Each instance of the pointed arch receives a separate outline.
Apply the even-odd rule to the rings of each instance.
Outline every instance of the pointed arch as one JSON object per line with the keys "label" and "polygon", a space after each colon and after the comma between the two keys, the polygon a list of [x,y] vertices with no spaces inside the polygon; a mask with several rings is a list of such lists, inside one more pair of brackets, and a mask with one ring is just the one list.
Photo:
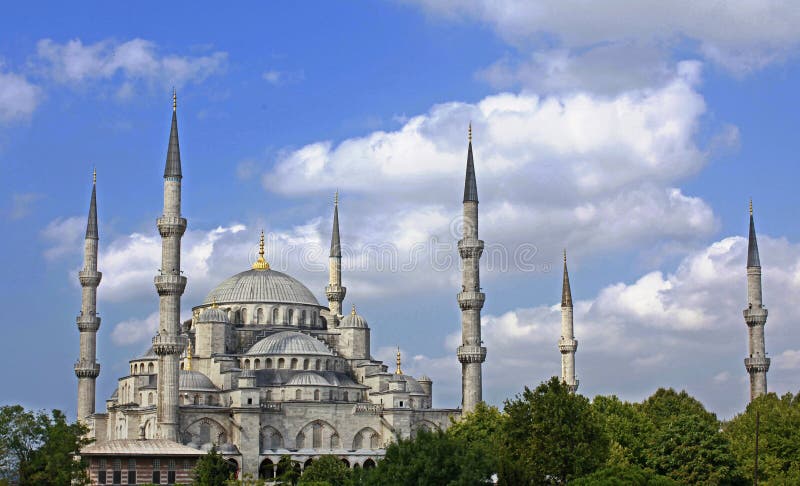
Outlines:
{"label": "pointed arch", "polygon": [[284,441],[283,434],[273,426],[264,426],[260,432],[260,449],[262,453],[269,450],[284,449]]}
{"label": "pointed arch", "polygon": [[369,427],[365,427],[355,434],[352,444],[353,444],[352,448],[356,450],[361,449],[376,449],[380,448],[381,439],[379,434],[373,429]]}

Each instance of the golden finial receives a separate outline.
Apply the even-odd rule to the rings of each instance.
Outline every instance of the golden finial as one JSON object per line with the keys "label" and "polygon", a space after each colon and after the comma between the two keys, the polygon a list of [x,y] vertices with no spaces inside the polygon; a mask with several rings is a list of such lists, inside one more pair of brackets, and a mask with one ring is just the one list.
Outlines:
{"label": "golden finial", "polygon": [[335,192],[334,200],[334,204],[337,205],[338,205],[339,195],[338,188]]}
{"label": "golden finial", "polygon": [[264,257],[264,232],[262,229],[261,233],[259,245],[259,256],[257,260],[253,265],[252,268],[256,270],[268,270],[270,267],[266,261]]}
{"label": "golden finial", "polygon": [[472,140],[472,128],[471,121],[470,121],[468,129],[468,140],[471,144]]}
{"label": "golden finial", "polygon": [[97,185],[96,184],[97,177],[96,172],[96,168],[94,168],[93,171],[93,184]]}
{"label": "golden finial", "polygon": [[186,357],[187,361],[186,364],[186,368],[187,372],[192,370],[192,366],[193,350],[191,341],[189,341]]}
{"label": "golden finial", "polygon": [[217,301],[215,296],[212,300],[211,308],[215,308],[214,309],[218,308],[218,306]]}
{"label": "golden finial", "polygon": [[357,314],[356,312],[356,308],[355,304],[352,304],[352,306],[351,315],[355,316]]}
{"label": "golden finial", "polygon": [[751,217],[753,214],[753,210],[752,197],[749,202],[749,213]]}
{"label": "golden finial", "polygon": [[176,90],[173,86],[173,111],[176,111],[177,107],[177,99]]}
{"label": "golden finial", "polygon": [[396,374],[400,375],[404,374],[403,373],[401,369],[401,354],[399,346],[397,347],[396,360],[396,366],[397,364]]}

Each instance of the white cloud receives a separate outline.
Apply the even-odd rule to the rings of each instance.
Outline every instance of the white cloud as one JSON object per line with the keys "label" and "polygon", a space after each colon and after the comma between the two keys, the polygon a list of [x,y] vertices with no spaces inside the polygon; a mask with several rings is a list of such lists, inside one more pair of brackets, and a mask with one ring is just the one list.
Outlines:
{"label": "white cloud", "polygon": [[774,358],[775,368],[782,370],[791,370],[795,371],[800,369],[800,350],[790,349],[785,350]]}
{"label": "white cloud", "polygon": [[305,77],[304,71],[289,71],[269,70],[262,73],[262,79],[273,85],[277,86],[302,81]]}
{"label": "white cloud", "polygon": [[[4,72],[0,71],[0,122],[5,123],[21,120],[29,119],[41,101],[42,94],[40,88],[31,83],[22,75],[9,72]],[[2,68],[2,63],[0,63],[0,68]]]}
{"label": "white cloud", "polygon": [[52,221],[43,229],[41,233],[44,238],[49,241],[50,245],[44,252],[45,259],[53,260],[71,252],[82,251],[81,239],[85,235],[86,221],[85,217],[69,217],[67,218],[58,218]]}
{"label": "white cloud", "polygon": [[227,63],[227,53],[219,51],[201,56],[181,56],[173,54],[162,54],[154,42],[138,38],[120,43],[109,39],[92,44],[85,44],[79,39],[74,39],[61,44],[49,39],[41,39],[37,45],[37,62],[39,69],[57,81],[62,83],[79,84],[87,81],[112,79],[118,77],[123,81],[116,94],[121,97],[127,97],[134,93],[134,87],[138,82],[155,83],[162,86],[181,86],[190,82],[197,83],[224,70]]}
{"label": "white cloud", "polygon": [[9,219],[16,220],[22,219],[31,213],[32,205],[44,197],[42,194],[36,193],[15,193],[11,195],[12,203],[10,210],[8,212]]}
{"label": "white cloud", "polygon": [[118,345],[128,345],[141,342],[145,342],[151,339],[157,333],[159,322],[159,312],[154,312],[142,319],[131,318],[118,323],[113,327],[111,335],[112,341]]}

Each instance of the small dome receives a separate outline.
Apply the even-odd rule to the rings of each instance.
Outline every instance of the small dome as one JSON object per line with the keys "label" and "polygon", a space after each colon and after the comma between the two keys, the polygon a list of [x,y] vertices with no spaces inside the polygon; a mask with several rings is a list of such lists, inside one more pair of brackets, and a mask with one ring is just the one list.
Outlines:
{"label": "small dome", "polygon": [[199,322],[229,322],[226,312],[219,308],[215,307],[211,307],[203,310],[200,314],[199,318]]}
{"label": "small dome", "polygon": [[288,275],[271,269],[259,270],[254,269],[239,273],[222,282],[209,293],[204,300],[203,305],[209,305],[215,303],[261,303],[268,302],[319,306],[319,303],[310,290],[299,281]]}
{"label": "small dome", "polygon": [[181,370],[179,378],[179,390],[194,390],[217,391],[217,389],[209,378],[201,372],[186,370]]}
{"label": "small dome", "polygon": [[329,348],[321,341],[304,333],[296,331],[283,331],[271,335],[255,343],[246,354],[251,355],[290,355],[294,354],[303,355],[322,355],[331,356],[333,355]]}
{"label": "small dome", "polygon": [[353,305],[352,310],[350,314],[345,316],[341,321],[339,327],[344,328],[368,328],[368,325],[366,319],[356,313],[355,305]]}
{"label": "small dome", "polygon": [[406,392],[414,394],[425,394],[424,390],[417,380],[412,377],[408,375],[402,374],[394,374],[390,380],[395,382],[406,381]]}
{"label": "small dome", "polygon": [[326,379],[318,374],[311,372],[305,372],[294,375],[287,383],[287,385],[295,385],[300,386],[304,385],[313,386],[329,386],[330,384]]}

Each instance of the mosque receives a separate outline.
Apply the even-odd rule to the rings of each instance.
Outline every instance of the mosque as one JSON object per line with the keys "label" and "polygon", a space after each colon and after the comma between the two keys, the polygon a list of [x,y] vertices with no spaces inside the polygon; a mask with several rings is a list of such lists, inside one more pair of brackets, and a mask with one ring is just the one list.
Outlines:
{"label": "mosque", "polygon": [[[253,266],[227,279],[209,291],[203,302],[193,307],[191,320],[180,322],[181,297],[188,281],[181,271],[181,240],[188,222],[181,214],[181,167],[175,94],[164,176],[164,209],[156,224],[162,239],[162,265],[153,281],[159,298],[159,329],[146,353],[130,360],[129,374],[119,378],[117,388],[106,401],[106,413],[95,412],[95,381],[101,370],[96,360],[96,334],[100,326],[96,296],[102,276],[97,266],[99,236],[97,223],[96,176],[93,183],[84,247],[84,267],[79,273],[83,301],[77,323],[80,334],[80,356],[74,367],[78,382],[78,418],[88,426],[94,442],[79,452],[88,461],[91,484],[189,484],[197,459],[215,447],[236,469],[240,477],[275,478],[281,456],[290,456],[300,470],[322,455],[335,455],[350,467],[374,467],[391,441],[412,437],[420,430],[443,430],[482,401],[482,366],[487,354],[481,338],[480,316],[485,298],[480,286],[479,261],[485,244],[478,238],[478,195],[470,127],[463,198],[463,232],[458,244],[463,280],[456,299],[462,313],[462,342],[455,354],[462,367],[462,404],[457,410],[432,408],[433,383],[426,375],[416,378],[402,372],[400,351],[393,368],[371,356],[369,322],[354,307],[343,312],[346,289],[342,279],[338,195],[334,203],[329,265],[329,282],[325,289],[327,305],[320,304],[311,290],[292,276],[272,269],[264,256],[264,236],[262,231],[258,257]],[[770,359],[766,357],[763,332],[768,313],[762,302],[761,269],[751,203],[747,269],[748,306],[743,313],[748,328],[749,356],[743,361],[750,378],[751,399],[766,393]],[[561,357],[561,379],[574,393],[578,388],[574,359],[578,344],[573,332],[573,304],[565,252],[563,269],[561,336],[557,344]]]}

